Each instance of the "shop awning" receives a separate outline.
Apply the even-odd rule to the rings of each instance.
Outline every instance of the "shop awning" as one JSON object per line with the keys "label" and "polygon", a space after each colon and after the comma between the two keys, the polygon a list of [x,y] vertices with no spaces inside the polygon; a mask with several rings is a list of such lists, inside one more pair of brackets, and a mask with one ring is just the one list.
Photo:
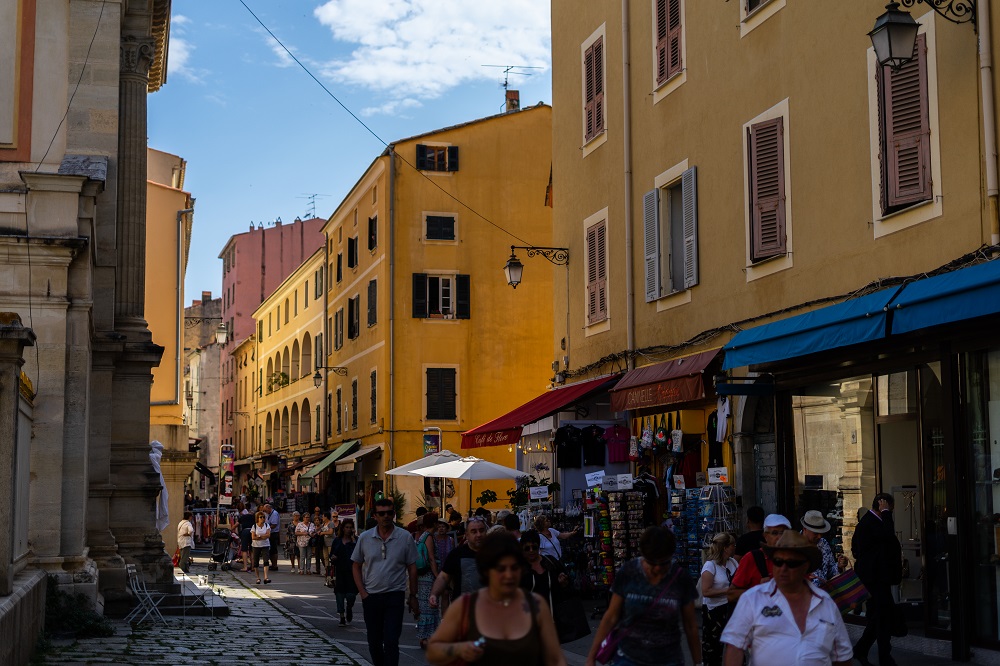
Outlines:
{"label": "shop awning", "polygon": [[886,308],[902,287],[897,286],[740,332],[723,349],[725,355],[723,370],[788,359],[883,338],[887,333],[887,319]]}
{"label": "shop awning", "polygon": [[207,477],[210,484],[216,484],[216,474],[209,468],[200,461],[195,461],[195,469],[203,476]]}
{"label": "shop awning", "polygon": [[299,476],[299,481],[310,480],[326,469],[332,464],[352,450],[359,444],[359,440],[351,440],[342,444],[310,469]]}
{"label": "shop awning", "polygon": [[619,376],[594,379],[576,383],[546,392],[504,415],[463,433],[461,449],[466,449],[513,444],[520,440],[523,426],[534,422],[558,412],[568,405],[614,385],[618,381]]}
{"label": "shop awning", "polygon": [[377,451],[382,451],[382,445],[370,445],[361,448],[356,452],[338,461],[336,469],[339,472],[351,471],[356,463],[363,458]]}
{"label": "shop awning", "polygon": [[909,283],[903,287],[902,291],[892,302],[889,309],[891,316],[891,333],[896,334],[906,333],[931,326],[955,322],[1000,312],[1000,261],[992,261]]}
{"label": "shop awning", "polygon": [[329,454],[325,452],[309,456],[298,462],[288,466],[283,471],[283,473],[292,472],[316,463],[320,461],[329,455]]}
{"label": "shop awning", "polygon": [[627,373],[611,392],[611,406],[613,411],[618,412],[680,403],[705,398],[704,371],[722,350],[715,349],[696,354],[634,369]]}

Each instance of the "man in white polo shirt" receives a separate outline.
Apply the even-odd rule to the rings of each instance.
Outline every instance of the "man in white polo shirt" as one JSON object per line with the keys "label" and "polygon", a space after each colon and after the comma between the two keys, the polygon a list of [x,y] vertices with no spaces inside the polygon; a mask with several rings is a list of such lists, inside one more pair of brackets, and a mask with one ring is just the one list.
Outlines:
{"label": "man in white polo shirt", "polygon": [[747,590],[741,597],[721,637],[721,642],[726,644],[723,666],[742,666],[746,651],[750,653],[749,666],[795,664],[799,666],[852,666],[853,648],[837,606],[826,592],[808,583],[807,574],[819,567],[822,559],[819,549],[799,533],[787,529],[774,545],[765,545],[764,549],[772,566],[773,576],[769,581]]}

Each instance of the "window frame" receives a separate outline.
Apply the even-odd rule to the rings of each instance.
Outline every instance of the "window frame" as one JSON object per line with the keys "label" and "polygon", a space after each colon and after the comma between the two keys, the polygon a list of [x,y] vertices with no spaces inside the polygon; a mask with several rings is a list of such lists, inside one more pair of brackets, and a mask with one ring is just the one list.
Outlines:
{"label": "window frame", "polygon": [[586,226],[584,236],[584,255],[585,259],[584,278],[586,286],[585,293],[585,310],[587,327],[609,320],[610,316],[608,298],[608,245],[607,241],[608,221],[606,217],[602,218]]}
{"label": "window frame", "polygon": [[[457,421],[459,413],[459,377],[458,366],[452,365],[429,365],[424,367],[424,406],[423,413],[425,421]],[[435,381],[441,384],[437,390],[443,394],[447,389],[446,377],[450,372],[453,395],[450,404],[436,405],[432,411],[431,389],[432,385],[432,375]],[[450,405],[451,411],[447,411]]]}
{"label": "window frame", "polygon": [[451,173],[459,170],[459,146],[443,143],[415,144],[415,162],[417,170],[434,173]]}
{"label": "window frame", "polygon": [[378,300],[377,295],[377,279],[374,278],[368,281],[367,306],[367,325],[369,328],[376,325],[378,320],[377,311],[377,304]]}
{"label": "window frame", "polygon": [[607,129],[607,106],[604,98],[607,84],[606,71],[606,41],[604,33],[604,24],[581,45],[581,60],[582,144],[585,146],[606,135]]}
{"label": "window frame", "polygon": [[[688,167],[686,160],[656,178],[653,189],[643,195],[645,302],[650,303],[689,290],[699,283],[698,264],[698,236],[697,167]],[[680,219],[675,219],[663,191],[679,190],[680,204]],[[679,273],[679,279],[669,277]],[[664,252],[665,246],[669,246],[669,252]]]}
{"label": "window frame", "polygon": [[357,339],[360,335],[360,294],[356,294],[348,299],[347,320],[347,337],[351,340]]}

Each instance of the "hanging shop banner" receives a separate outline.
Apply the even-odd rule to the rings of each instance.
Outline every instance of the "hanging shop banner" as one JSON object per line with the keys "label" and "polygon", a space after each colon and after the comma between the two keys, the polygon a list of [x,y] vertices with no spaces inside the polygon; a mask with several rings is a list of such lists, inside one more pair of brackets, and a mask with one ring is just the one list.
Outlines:
{"label": "hanging shop banner", "polygon": [[611,406],[613,411],[618,412],[674,404],[702,399],[705,395],[702,375],[698,374],[693,376],[675,378],[656,383],[642,385],[611,392]]}
{"label": "hanging shop banner", "polygon": [[358,526],[356,517],[357,507],[353,504],[336,504],[333,509],[337,516],[339,521],[349,519],[354,521],[356,530]]}
{"label": "hanging shop banner", "polygon": [[425,434],[423,436],[423,454],[425,456],[440,452],[440,439],[438,434]]}
{"label": "hanging shop banner", "polygon": [[234,473],[234,447],[231,445],[222,445],[220,448],[220,467],[222,479],[222,491],[218,499],[218,505],[228,506],[232,505]]}
{"label": "hanging shop banner", "polygon": [[535,486],[529,488],[529,496],[531,500],[540,499],[545,499],[549,497],[549,491],[548,486]]}
{"label": "hanging shop banner", "polygon": [[600,486],[605,475],[605,470],[598,470],[600,471],[585,474],[585,478],[588,489],[589,488]]}

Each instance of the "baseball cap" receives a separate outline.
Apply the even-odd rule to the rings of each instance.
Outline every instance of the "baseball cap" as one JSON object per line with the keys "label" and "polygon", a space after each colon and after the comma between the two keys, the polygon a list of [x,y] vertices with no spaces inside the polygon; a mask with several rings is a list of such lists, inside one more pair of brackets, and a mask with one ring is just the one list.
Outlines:
{"label": "baseball cap", "polygon": [[783,526],[788,529],[791,529],[791,524],[787,517],[780,514],[769,514],[765,519],[764,524],[764,528],[771,528],[781,526]]}

